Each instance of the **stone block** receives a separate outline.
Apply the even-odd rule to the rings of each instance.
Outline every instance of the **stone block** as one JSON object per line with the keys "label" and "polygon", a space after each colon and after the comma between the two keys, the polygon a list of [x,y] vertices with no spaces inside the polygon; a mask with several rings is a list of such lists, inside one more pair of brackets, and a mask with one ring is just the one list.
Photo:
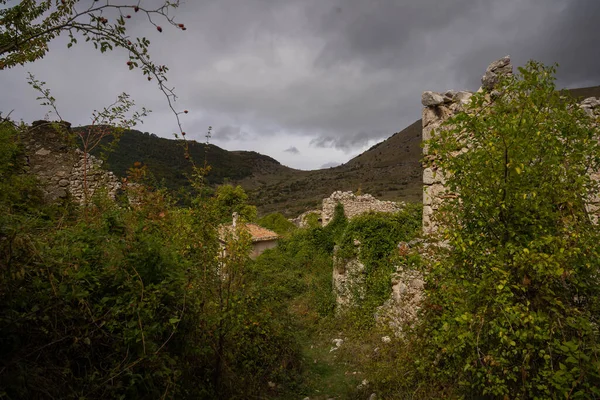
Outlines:
{"label": "stone block", "polygon": [[425,91],[422,95],[422,105],[426,107],[437,106],[444,103],[444,97],[438,93],[430,91]]}
{"label": "stone block", "polygon": [[423,183],[426,185],[431,185],[437,183],[445,184],[445,180],[444,176],[440,170],[434,170],[431,168],[425,168],[423,172]]}

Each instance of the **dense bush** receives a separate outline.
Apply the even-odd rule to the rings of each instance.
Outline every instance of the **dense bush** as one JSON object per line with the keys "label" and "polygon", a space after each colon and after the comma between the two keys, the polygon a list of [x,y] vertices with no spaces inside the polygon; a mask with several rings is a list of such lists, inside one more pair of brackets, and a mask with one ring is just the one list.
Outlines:
{"label": "dense bush", "polygon": [[224,244],[226,251],[220,253],[216,229],[220,216],[219,201],[197,199],[191,208],[175,208],[168,194],[133,185],[127,190],[135,192],[136,202],[118,204],[100,195],[84,210],[45,206],[40,203],[35,181],[20,170],[18,130],[8,123],[0,128],[1,217],[0,246],[1,274],[0,291],[0,396],[11,398],[242,398],[264,391],[269,380],[284,379],[295,365],[295,346],[282,321],[269,312],[270,305],[246,288],[249,240],[229,240]]}
{"label": "dense bush", "polygon": [[274,303],[278,304],[289,312],[289,307],[301,307],[309,318],[315,319],[330,314],[334,307],[334,300],[332,290],[332,252],[334,244],[333,229],[318,227],[313,228],[298,229],[289,237],[280,240],[277,248],[265,252],[258,258],[253,266],[255,274],[253,281],[256,286],[256,290],[264,296],[270,296]]}
{"label": "dense bush", "polygon": [[[591,221],[584,203],[599,192],[599,185],[588,174],[600,170],[600,133],[594,122],[567,96],[555,90],[553,79],[554,70],[531,61],[518,75],[502,78],[490,104],[487,92],[475,94],[470,108],[450,120],[446,129],[436,133],[430,143],[430,152],[438,166],[447,172],[447,187],[458,197],[447,199],[436,215],[441,230],[432,239],[441,241],[433,259],[425,263],[426,297],[420,322],[412,335],[397,344],[396,382],[387,381],[387,389],[418,398],[600,398],[600,335],[598,329],[600,310],[600,230]],[[458,151],[468,141],[468,152]]]}
{"label": "dense bush", "polygon": [[266,215],[258,220],[258,224],[262,226],[272,230],[280,235],[288,236],[297,229],[294,223],[293,223],[280,213],[271,213]]}

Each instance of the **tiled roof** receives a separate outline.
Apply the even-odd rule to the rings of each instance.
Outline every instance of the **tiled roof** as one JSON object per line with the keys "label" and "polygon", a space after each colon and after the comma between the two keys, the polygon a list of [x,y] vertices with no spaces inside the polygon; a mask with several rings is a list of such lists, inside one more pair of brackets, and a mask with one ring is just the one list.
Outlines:
{"label": "tiled roof", "polygon": [[[265,241],[278,239],[280,235],[270,230],[255,224],[248,223],[243,225],[250,234],[253,242]],[[234,227],[230,224],[228,225],[222,225],[219,229],[219,236],[223,237],[227,232],[231,232]]]}
{"label": "tiled roof", "polygon": [[246,229],[250,232],[253,242],[260,241],[272,240],[280,238],[278,234],[268,229],[262,227],[258,225],[248,223],[250,224],[245,224]]}

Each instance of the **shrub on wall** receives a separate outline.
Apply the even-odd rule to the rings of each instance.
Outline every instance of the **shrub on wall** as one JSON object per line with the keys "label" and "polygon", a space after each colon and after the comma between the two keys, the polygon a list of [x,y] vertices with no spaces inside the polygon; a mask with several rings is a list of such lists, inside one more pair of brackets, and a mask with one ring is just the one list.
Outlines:
{"label": "shrub on wall", "polygon": [[[598,330],[600,310],[600,231],[587,214],[586,202],[600,191],[598,183],[590,178],[590,172],[600,170],[600,130],[567,95],[554,90],[554,68],[531,62],[516,75],[502,78],[491,99],[488,92],[474,94],[469,108],[448,121],[447,130],[436,132],[429,144],[435,163],[447,173],[446,186],[458,196],[446,200],[436,214],[440,227],[438,239],[446,243],[437,249],[435,260],[425,265],[426,295],[421,322],[405,349],[413,352],[397,364],[399,381],[415,397],[508,398],[596,398],[600,396],[600,336]],[[468,151],[458,151],[468,143]]]}

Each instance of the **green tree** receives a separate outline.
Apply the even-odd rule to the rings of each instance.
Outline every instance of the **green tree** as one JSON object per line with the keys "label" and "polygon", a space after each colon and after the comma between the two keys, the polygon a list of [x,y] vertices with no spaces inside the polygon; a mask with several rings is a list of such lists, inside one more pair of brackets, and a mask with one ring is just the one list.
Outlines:
{"label": "green tree", "polygon": [[[18,130],[9,122],[0,124],[0,396],[15,399],[43,398],[86,399],[122,398],[248,398],[264,392],[269,382],[285,380],[296,357],[291,334],[277,314],[271,311],[272,303],[249,290],[247,269],[249,238],[241,229],[220,248],[217,238],[218,215],[212,201],[198,196],[189,208],[175,207],[167,193],[139,185],[129,185],[125,190],[137,200],[123,206],[96,192],[86,209],[43,206],[35,179],[25,172],[25,160],[19,141]],[[143,167],[132,169],[129,180],[136,183],[144,176]]]}
{"label": "green tree", "polygon": [[289,235],[297,229],[295,225],[284,216],[280,213],[275,212],[267,215],[259,219],[258,222],[260,225],[272,230],[281,235]]}
{"label": "green tree", "polygon": [[449,120],[445,128],[435,133],[429,144],[434,165],[445,171],[447,188],[456,197],[446,199],[436,215],[439,226],[438,239],[444,241],[425,270],[427,299],[418,332],[422,348],[413,361],[438,396],[473,398],[596,398],[600,395],[600,335],[598,330],[600,313],[600,232],[588,213],[585,202],[599,193],[599,183],[590,178],[590,172],[600,170],[600,130],[566,94],[555,90],[554,68],[531,61],[514,76],[503,77],[493,93],[476,93],[467,109]]}
{"label": "green tree", "polygon": [[217,188],[214,198],[216,204],[217,212],[222,222],[230,221],[234,212],[238,213],[240,217],[247,221],[254,221],[257,216],[257,211],[256,207],[247,204],[248,197],[247,195],[241,186],[228,185],[222,185]]}

